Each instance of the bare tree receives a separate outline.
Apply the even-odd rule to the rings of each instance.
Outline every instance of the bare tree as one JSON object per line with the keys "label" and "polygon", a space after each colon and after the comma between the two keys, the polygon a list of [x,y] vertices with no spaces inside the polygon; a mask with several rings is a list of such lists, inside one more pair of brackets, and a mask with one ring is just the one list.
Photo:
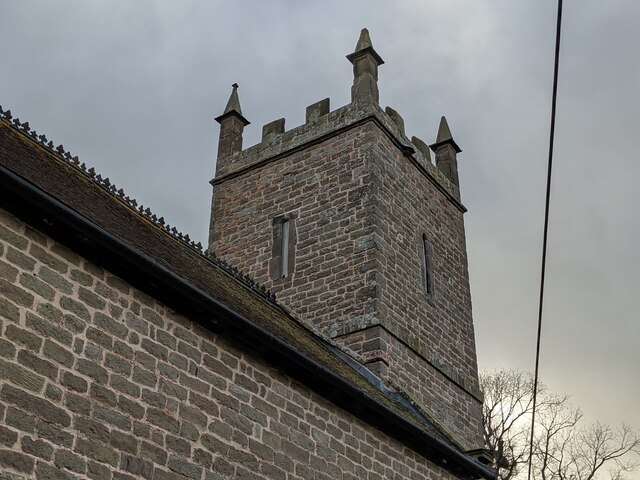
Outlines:
{"label": "bare tree", "polygon": [[517,371],[499,371],[492,373],[485,373],[481,375],[481,387],[484,393],[483,413],[484,417],[484,438],[486,446],[489,450],[493,460],[492,467],[496,469],[501,480],[508,480],[517,475],[522,467],[528,460],[527,440],[529,436],[528,420],[532,407],[532,391],[533,381],[531,376]]}
{"label": "bare tree", "polygon": [[[625,474],[636,470],[639,466],[640,446],[640,435],[627,425],[615,428],[599,423],[585,425],[581,411],[570,404],[568,395],[554,395],[543,385],[539,384],[532,456],[532,477],[536,480],[599,480],[605,472],[611,480],[623,480]],[[484,432],[486,446],[492,457],[492,466],[497,470],[499,480],[520,479],[526,477],[530,453],[529,444],[532,407],[533,378],[530,374],[509,370],[481,374],[481,384],[485,396],[484,409]]]}

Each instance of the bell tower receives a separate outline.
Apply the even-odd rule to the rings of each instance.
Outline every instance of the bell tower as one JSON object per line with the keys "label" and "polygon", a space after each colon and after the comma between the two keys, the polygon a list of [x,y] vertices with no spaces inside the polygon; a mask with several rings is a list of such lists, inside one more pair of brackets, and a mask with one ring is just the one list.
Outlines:
{"label": "bell tower", "polygon": [[402,392],[463,450],[482,448],[482,399],[479,389],[463,216],[466,210],[459,198],[457,160],[459,149],[443,116],[432,147],[417,137],[407,138],[402,117],[393,109],[379,106],[378,69],[384,62],[373,46],[367,29],[362,30],[354,52],[346,56],[353,66],[352,102],[333,111],[327,98],[306,107],[306,123],[286,131],[284,118],[263,126],[261,143],[242,150],[242,130],[249,122],[242,116],[236,85],[227,106],[218,120],[221,124],[216,176],[213,180],[213,201],[209,245],[210,251],[239,268],[276,293],[280,303],[313,328],[348,351],[390,388]]}

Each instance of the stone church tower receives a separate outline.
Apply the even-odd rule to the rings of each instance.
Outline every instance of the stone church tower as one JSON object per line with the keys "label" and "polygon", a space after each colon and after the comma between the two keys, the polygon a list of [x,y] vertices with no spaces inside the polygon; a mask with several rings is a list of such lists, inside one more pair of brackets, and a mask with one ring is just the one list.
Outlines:
{"label": "stone church tower", "polygon": [[378,69],[383,63],[364,28],[353,53],[347,55],[354,72],[351,103],[332,111],[327,98],[307,107],[305,124],[286,131],[284,118],[263,126],[261,143],[242,150],[242,133],[249,123],[242,114],[236,84],[223,114],[215,119],[221,124],[216,176],[212,181],[213,197],[209,249],[277,293],[279,302],[308,324],[349,351],[389,388],[401,392],[456,444],[468,451],[482,447],[481,395],[479,391],[463,215],[466,210],[461,203],[458,186],[457,155],[460,151],[443,116],[435,142],[429,146],[419,138],[405,136],[403,120],[394,109],[379,107]]}

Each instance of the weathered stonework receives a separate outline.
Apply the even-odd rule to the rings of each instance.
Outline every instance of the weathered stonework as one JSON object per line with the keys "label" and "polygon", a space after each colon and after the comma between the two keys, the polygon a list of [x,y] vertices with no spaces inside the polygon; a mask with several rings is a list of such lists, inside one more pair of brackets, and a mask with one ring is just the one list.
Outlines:
{"label": "weathered stonework", "polygon": [[0,210],[0,449],[0,477],[14,479],[191,479],[363,479],[378,480],[394,478],[451,479],[456,477],[375,428],[345,412],[256,356],[197,324],[30,227],[4,210]]}
{"label": "weathered stonework", "polygon": [[407,140],[402,119],[394,109],[378,107],[377,68],[383,63],[364,29],[355,52],[347,57],[354,65],[353,103],[331,112],[328,98],[307,107],[305,125],[286,132],[284,118],[265,125],[261,144],[242,151],[242,133],[248,122],[241,113],[236,83],[224,113],[216,119],[221,126],[209,253],[104,178],[0,107],[0,479],[216,480],[225,479],[430,479],[495,479],[478,454],[479,404],[462,217],[457,184],[457,147],[444,120],[434,146],[436,166],[431,164],[429,149],[420,139]]}
{"label": "weathered stonework", "polygon": [[[457,147],[447,128],[435,144],[437,167],[431,163],[427,145],[417,138],[414,144],[404,134],[404,121],[394,109],[382,110],[377,103],[377,68],[382,62],[367,36],[359,41],[359,49],[348,57],[354,64],[353,102],[323,115],[308,115],[319,107],[309,106],[306,123],[288,131],[270,135],[257,145],[219,159],[214,185],[209,249],[239,267],[276,292],[279,300],[320,332],[349,350],[387,384],[402,391],[459,445],[468,450],[482,447],[482,420],[470,296],[462,206],[457,185]],[[273,219],[286,214],[296,215],[295,267],[288,278],[275,278],[269,268],[274,248]],[[427,238],[432,248],[433,293],[425,294],[422,238]]]}

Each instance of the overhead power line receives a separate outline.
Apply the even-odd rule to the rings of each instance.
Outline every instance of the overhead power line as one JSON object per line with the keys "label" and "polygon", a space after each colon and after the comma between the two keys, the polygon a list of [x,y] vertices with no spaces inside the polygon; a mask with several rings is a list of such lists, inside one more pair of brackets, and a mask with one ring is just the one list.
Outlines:
{"label": "overhead power line", "polygon": [[554,65],[551,111],[549,138],[548,163],[546,185],[543,242],[541,265],[539,300],[536,344],[532,412],[528,469],[528,480],[531,480],[533,453],[533,446],[537,398],[539,374],[539,366],[543,312],[543,308],[547,250],[551,184],[554,146],[556,111],[558,79],[562,17],[563,0],[558,0]]}

